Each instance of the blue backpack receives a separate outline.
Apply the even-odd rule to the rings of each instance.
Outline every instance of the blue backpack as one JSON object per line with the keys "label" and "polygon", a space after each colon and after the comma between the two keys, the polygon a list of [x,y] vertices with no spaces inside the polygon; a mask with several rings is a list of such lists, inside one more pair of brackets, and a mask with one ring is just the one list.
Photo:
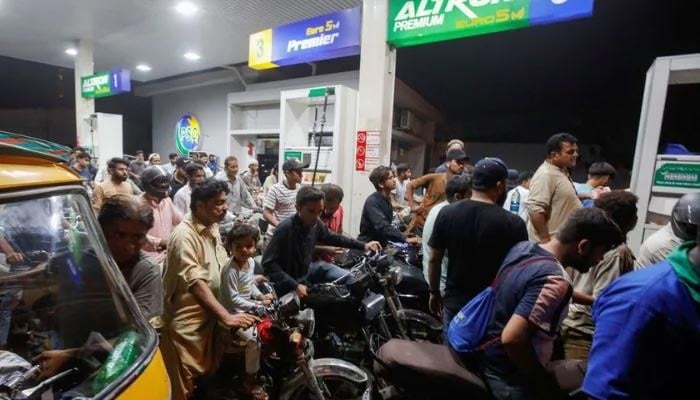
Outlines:
{"label": "blue backpack", "polygon": [[488,326],[492,318],[494,311],[496,294],[497,290],[506,279],[509,273],[517,268],[521,268],[538,261],[548,260],[557,261],[551,257],[534,257],[527,260],[510,268],[503,270],[504,274],[503,278],[499,279],[500,273],[495,277],[492,285],[486,288],[466,304],[455,316],[452,320],[449,325],[447,336],[450,347],[459,353],[466,355],[474,354],[483,350],[490,345],[500,341],[500,334],[489,340],[484,341]]}

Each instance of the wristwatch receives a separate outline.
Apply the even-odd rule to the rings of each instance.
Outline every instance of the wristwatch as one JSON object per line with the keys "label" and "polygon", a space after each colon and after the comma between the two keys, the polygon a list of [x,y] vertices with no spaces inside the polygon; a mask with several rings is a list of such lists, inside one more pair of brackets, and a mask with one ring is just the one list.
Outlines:
{"label": "wristwatch", "polygon": [[441,293],[439,289],[430,289],[429,292],[431,294],[435,294],[440,295]]}

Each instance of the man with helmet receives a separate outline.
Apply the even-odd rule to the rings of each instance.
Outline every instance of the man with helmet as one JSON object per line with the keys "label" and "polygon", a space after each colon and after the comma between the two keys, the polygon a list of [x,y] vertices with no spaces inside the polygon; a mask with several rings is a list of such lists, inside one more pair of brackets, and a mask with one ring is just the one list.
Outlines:
{"label": "man with helmet", "polygon": [[153,227],[148,231],[148,240],[143,249],[158,263],[162,263],[165,259],[166,255],[167,243],[173,228],[179,224],[183,219],[182,215],[176,208],[172,200],[168,196],[170,188],[168,174],[163,166],[150,166],[144,170],[141,176],[141,180],[144,191],[142,197],[143,201],[151,207],[153,211],[154,221]]}
{"label": "man with helmet", "polygon": [[619,278],[604,290],[594,304],[593,314],[595,325],[593,340],[583,391],[593,399],[626,398],[685,398],[696,390],[697,369],[691,366],[693,361],[700,359],[700,230],[700,193],[684,196],[674,210],[673,222],[687,234],[694,232],[694,237],[676,248],[667,259],[647,268],[629,273]]}
{"label": "man with helmet", "polygon": [[694,240],[696,232],[696,228],[683,223],[680,211],[686,208],[700,197],[699,193],[689,193],[680,198],[674,207],[669,223],[647,238],[642,245],[635,265],[639,268],[646,267],[657,263],[667,258],[670,253],[678,246],[685,241]]}

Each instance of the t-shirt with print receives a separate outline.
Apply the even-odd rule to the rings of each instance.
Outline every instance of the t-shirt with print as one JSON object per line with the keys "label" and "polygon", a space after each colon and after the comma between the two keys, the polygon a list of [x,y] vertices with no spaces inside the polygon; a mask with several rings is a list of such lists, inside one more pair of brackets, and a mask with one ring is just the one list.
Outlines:
{"label": "t-shirt with print", "polygon": [[[494,312],[487,329],[486,340],[499,337],[507,323],[514,314],[519,315],[538,329],[531,341],[538,359],[543,366],[549,362],[552,355],[554,342],[562,321],[566,315],[573,290],[572,286],[564,269],[554,256],[534,242],[522,242],[513,247],[507,256],[496,280],[498,288],[495,295]],[[497,342],[484,349],[484,367],[514,384],[527,384],[520,379],[516,365],[509,359],[501,343]],[[533,258],[538,259],[526,265],[520,266]]]}
{"label": "t-shirt with print", "polygon": [[440,250],[446,250],[449,255],[446,284],[443,299],[444,307],[454,315],[470,300],[491,284],[505,257],[514,245],[528,238],[524,221],[516,215],[506,211],[498,205],[472,200],[461,200],[444,207],[437,216],[431,237],[423,240],[429,240],[429,247]]}
{"label": "t-shirt with print", "polygon": [[[295,189],[290,189],[285,185],[286,180],[272,186],[265,196],[262,207],[272,209],[275,216],[280,223],[285,219],[294,216],[296,213],[296,196],[300,185],[296,185]],[[268,224],[266,235],[272,236],[276,228],[272,224]]]}

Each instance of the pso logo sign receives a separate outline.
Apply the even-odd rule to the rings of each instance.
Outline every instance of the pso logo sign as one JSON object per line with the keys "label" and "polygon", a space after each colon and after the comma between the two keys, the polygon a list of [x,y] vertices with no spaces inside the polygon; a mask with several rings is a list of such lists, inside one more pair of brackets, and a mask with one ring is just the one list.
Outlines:
{"label": "pso logo sign", "polygon": [[185,114],[179,118],[175,128],[175,141],[177,150],[182,154],[186,156],[190,152],[199,150],[201,139],[201,131],[199,122],[196,117],[190,114]]}

